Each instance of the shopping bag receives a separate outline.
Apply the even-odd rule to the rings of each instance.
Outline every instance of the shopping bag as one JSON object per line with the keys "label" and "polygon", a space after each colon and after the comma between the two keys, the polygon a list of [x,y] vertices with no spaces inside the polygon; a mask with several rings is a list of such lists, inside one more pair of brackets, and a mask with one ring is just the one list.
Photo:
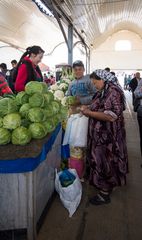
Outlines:
{"label": "shopping bag", "polygon": [[69,143],[71,146],[78,147],[85,147],[87,146],[87,142],[88,126],[88,118],[86,116],[82,115],[78,116],[72,123],[72,125],[70,133]]}
{"label": "shopping bag", "polygon": [[66,209],[69,211],[69,217],[73,217],[72,216],[75,212],[80,203],[82,195],[82,186],[80,182],[79,178],[75,169],[68,169],[69,172],[75,176],[75,181],[74,179],[73,183],[66,187],[63,187],[61,184],[60,180],[60,176],[63,172],[64,171],[57,172],[57,170],[56,170],[55,187],[55,188],[58,193],[60,197],[61,201]]}
{"label": "shopping bag", "polygon": [[68,119],[66,128],[64,137],[63,142],[62,146],[63,145],[65,145],[69,144],[69,140],[72,127],[72,123],[75,119],[76,118],[75,114],[73,115],[71,115]]}
{"label": "shopping bag", "polygon": [[75,115],[70,115],[72,116],[68,119],[67,126],[65,133],[64,139],[63,141],[63,145],[68,144],[75,147],[85,147],[87,146],[87,142],[88,124],[88,117],[85,116],[80,114],[73,114]]}

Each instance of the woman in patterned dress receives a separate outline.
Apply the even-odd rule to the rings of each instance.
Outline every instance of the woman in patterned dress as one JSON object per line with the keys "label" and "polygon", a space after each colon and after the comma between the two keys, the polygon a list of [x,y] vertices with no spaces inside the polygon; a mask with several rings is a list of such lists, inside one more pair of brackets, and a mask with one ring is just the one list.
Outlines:
{"label": "woman in patterned dress", "polygon": [[109,203],[111,202],[110,195],[114,187],[124,185],[126,182],[126,175],[128,171],[128,163],[126,143],[126,139],[125,128],[124,123],[123,112],[125,108],[125,98],[122,90],[120,86],[115,83],[114,76],[104,70],[97,69],[99,70],[94,71],[90,76],[95,86],[98,91],[94,98],[90,107],[82,106],[82,113],[89,117],[88,144],[88,160],[90,168],[90,183],[96,186],[99,191],[97,195],[90,199],[90,202],[95,205],[99,205]]}

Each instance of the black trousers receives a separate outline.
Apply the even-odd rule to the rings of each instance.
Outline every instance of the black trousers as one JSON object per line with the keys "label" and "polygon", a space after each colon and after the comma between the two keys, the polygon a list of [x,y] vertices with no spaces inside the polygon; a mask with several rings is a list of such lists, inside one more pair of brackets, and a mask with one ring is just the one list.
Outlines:
{"label": "black trousers", "polygon": [[137,116],[137,118],[139,126],[140,140],[141,156],[142,154],[142,116]]}

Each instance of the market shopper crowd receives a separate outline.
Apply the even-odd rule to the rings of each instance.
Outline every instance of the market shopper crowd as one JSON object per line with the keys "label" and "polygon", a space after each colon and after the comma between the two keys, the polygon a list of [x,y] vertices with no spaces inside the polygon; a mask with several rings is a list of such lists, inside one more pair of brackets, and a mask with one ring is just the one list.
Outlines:
{"label": "market shopper crowd", "polygon": [[[90,199],[90,203],[97,205],[106,204],[111,202],[111,195],[115,187],[126,185],[126,176],[128,172],[128,160],[126,142],[126,136],[123,112],[125,109],[125,97],[122,89],[114,72],[111,72],[109,68],[95,70],[89,75],[84,75],[85,69],[82,61],[78,60],[73,63],[73,70],[75,78],[70,85],[67,94],[69,96],[74,96],[75,100],[71,107],[71,113],[75,115],[78,111],[89,119],[88,132],[87,151],[85,150],[82,161],[86,162],[87,170],[87,174],[89,174],[89,178],[90,184],[93,184],[98,190],[98,194],[94,196]],[[12,70],[8,72],[6,64],[0,64],[0,95],[9,94],[22,91],[25,89],[25,85],[30,81],[43,81],[43,77],[38,65],[42,58],[45,50],[38,46],[31,46],[33,47],[28,47],[18,63],[15,59],[11,62],[12,66]],[[129,83],[132,90],[133,96],[133,104],[135,104],[135,100],[138,99],[137,107],[136,108],[140,132],[141,146],[141,153],[142,151],[142,81],[137,72],[136,79]],[[79,150],[84,152],[84,148]]]}

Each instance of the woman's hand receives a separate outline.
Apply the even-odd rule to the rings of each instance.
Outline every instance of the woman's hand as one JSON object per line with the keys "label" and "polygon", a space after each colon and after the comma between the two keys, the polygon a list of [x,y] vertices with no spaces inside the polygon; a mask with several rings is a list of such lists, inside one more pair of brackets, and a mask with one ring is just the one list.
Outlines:
{"label": "woman's hand", "polygon": [[83,111],[89,108],[88,107],[87,105],[82,105],[80,108],[81,111]]}
{"label": "woman's hand", "polygon": [[113,122],[117,119],[117,115],[115,118],[110,115],[111,114],[107,114],[103,112],[95,112],[91,111],[88,107],[83,105],[80,109],[82,114],[88,117],[94,118],[101,121],[106,121]]}
{"label": "woman's hand", "polygon": [[80,109],[82,113],[82,114],[88,117],[90,116],[90,112],[91,112],[88,107],[88,106],[83,105],[83,107],[82,105]]}

